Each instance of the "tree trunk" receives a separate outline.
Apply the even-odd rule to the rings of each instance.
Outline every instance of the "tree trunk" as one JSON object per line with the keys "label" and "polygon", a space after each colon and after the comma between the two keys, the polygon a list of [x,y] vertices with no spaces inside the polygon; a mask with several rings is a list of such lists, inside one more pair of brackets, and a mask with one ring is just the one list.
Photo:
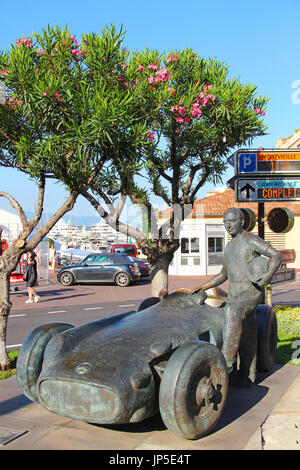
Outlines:
{"label": "tree trunk", "polygon": [[164,289],[168,290],[168,271],[169,265],[172,259],[169,254],[164,256],[160,256],[152,267],[151,274],[151,295],[157,297],[159,296],[159,292],[164,288]]}
{"label": "tree trunk", "polygon": [[10,288],[9,273],[4,272],[0,272],[0,363],[2,370],[7,366],[9,366],[10,361],[6,349],[6,334],[8,318],[12,304],[10,301]]}

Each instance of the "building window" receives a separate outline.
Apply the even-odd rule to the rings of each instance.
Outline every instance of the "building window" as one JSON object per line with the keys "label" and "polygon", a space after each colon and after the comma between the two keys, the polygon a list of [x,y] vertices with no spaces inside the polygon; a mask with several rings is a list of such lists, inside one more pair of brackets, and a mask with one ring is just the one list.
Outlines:
{"label": "building window", "polygon": [[189,238],[181,238],[181,253],[189,253]]}
{"label": "building window", "polygon": [[199,253],[200,249],[199,251],[199,238],[191,238],[190,241],[191,249],[191,253]]}
{"label": "building window", "polygon": [[223,257],[224,251],[224,237],[208,237],[208,264],[211,265],[218,265],[222,264]]}
{"label": "building window", "polygon": [[188,257],[181,257],[181,265],[188,265]]}
{"label": "building window", "polygon": [[193,260],[193,265],[200,265],[200,257],[194,257]]}
{"label": "building window", "polygon": [[187,254],[192,253],[199,253],[200,251],[199,238],[197,237],[192,237],[190,238],[181,238],[181,253]]}

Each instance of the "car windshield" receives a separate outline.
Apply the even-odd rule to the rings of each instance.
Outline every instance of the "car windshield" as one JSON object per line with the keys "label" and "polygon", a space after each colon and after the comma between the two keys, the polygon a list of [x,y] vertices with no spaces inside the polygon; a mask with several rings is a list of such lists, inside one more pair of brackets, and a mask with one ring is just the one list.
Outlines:
{"label": "car windshield", "polygon": [[114,253],[125,253],[131,256],[134,256],[135,252],[134,247],[114,247]]}
{"label": "car windshield", "polygon": [[84,265],[103,265],[114,264],[114,263],[111,257],[107,255],[103,255],[99,254],[100,255],[90,255],[85,258],[82,262],[81,264]]}

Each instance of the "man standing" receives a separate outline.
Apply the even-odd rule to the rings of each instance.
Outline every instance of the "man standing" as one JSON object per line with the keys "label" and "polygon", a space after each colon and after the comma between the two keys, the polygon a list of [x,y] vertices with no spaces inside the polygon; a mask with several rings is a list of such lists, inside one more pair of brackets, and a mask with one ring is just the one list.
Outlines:
{"label": "man standing", "polygon": [[[250,386],[252,382],[249,378],[250,368],[255,370],[257,341],[256,336],[256,306],[262,301],[262,287],[268,284],[281,263],[281,254],[268,243],[259,237],[243,230],[243,213],[237,208],[229,208],[224,215],[224,226],[233,239],[226,245],[223,266],[221,272],[201,287],[203,291],[219,285],[229,279],[228,300],[224,309],[223,328],[223,344],[222,351],[230,371],[236,355],[239,351],[240,365],[239,370],[235,377],[236,384],[243,386]],[[270,258],[269,264],[266,272],[262,273],[260,278],[255,284],[248,279],[248,265],[260,255]]]}

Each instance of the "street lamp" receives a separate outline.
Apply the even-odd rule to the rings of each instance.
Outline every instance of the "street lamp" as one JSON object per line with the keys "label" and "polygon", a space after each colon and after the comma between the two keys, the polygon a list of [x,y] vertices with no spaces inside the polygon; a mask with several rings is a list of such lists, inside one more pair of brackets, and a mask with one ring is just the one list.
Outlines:
{"label": "street lamp", "polygon": [[4,105],[6,103],[5,88],[5,82],[1,80],[0,81],[0,105]]}

